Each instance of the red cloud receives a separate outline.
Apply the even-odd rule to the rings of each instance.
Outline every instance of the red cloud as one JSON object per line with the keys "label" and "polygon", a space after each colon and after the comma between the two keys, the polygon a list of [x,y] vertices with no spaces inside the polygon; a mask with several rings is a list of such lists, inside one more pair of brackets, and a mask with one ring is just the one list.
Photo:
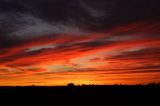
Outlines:
{"label": "red cloud", "polygon": [[[34,78],[37,73],[36,78],[41,77],[46,75],[56,75],[57,78],[52,78],[50,79],[60,81],[65,79],[69,80],[74,79],[73,80],[78,83],[84,79],[84,82],[91,79],[93,82],[103,84],[107,83],[108,81],[111,83],[127,83],[140,83],[134,78],[141,78],[139,79],[147,78],[142,82],[153,81],[158,81],[159,76],[154,73],[159,73],[160,67],[155,67],[160,65],[159,57],[160,59],[159,52],[160,38],[158,34],[160,29],[159,24],[155,22],[149,22],[145,22],[135,23],[114,28],[108,31],[101,33],[94,33],[86,35],[58,35],[54,36],[54,35],[22,42],[17,45],[8,48],[2,49],[6,52],[0,54],[0,59],[1,57],[0,64],[1,64],[0,69],[1,74],[2,73],[6,75],[6,80],[8,75],[12,76],[19,75],[29,76]],[[55,72],[47,72],[51,70],[46,70],[46,66],[57,64],[67,65],[72,68],[77,70],[71,70],[74,72],[69,72],[68,71],[69,75],[63,74],[66,72],[53,73]],[[106,59],[102,59],[104,55],[97,55],[95,59],[90,59],[90,56],[94,55],[99,52],[112,53],[106,56]],[[14,72],[12,74],[8,74],[8,71],[2,72],[3,66],[8,67]],[[137,47],[148,48],[144,50],[130,51],[133,48],[139,48]],[[37,47],[43,46],[39,49],[34,51],[26,51],[30,48]],[[80,58],[84,58],[76,63],[69,62],[70,60],[77,59]],[[43,48],[44,45],[54,45],[54,48]],[[113,77],[106,78],[109,76],[106,74],[111,74]],[[99,62],[104,62],[100,65],[95,65]],[[87,64],[91,64],[90,67],[87,67]],[[51,80],[45,79],[44,80],[51,82]],[[15,69],[19,71],[14,73]],[[80,63],[85,62],[85,65]],[[26,67],[31,67],[27,70]],[[150,76],[147,72],[151,73]],[[73,79],[75,76],[78,78]],[[126,52],[122,51],[126,49]],[[82,60],[86,58],[86,61]],[[33,67],[39,67],[37,68],[31,68]],[[131,76],[135,76],[132,79]],[[146,67],[149,65],[151,67]],[[119,38],[123,37],[123,39]],[[152,77],[155,76],[155,78]],[[18,79],[18,77],[15,78]]]}

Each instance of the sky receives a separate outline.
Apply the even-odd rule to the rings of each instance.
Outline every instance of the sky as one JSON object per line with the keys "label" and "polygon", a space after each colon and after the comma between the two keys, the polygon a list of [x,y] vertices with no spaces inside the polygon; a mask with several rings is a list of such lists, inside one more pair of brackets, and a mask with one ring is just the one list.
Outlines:
{"label": "sky", "polygon": [[160,9],[160,0],[0,0],[0,86],[33,85],[31,84],[47,86],[66,85],[67,83],[84,84],[100,84],[98,85],[107,84],[143,84],[153,82],[160,82]]}

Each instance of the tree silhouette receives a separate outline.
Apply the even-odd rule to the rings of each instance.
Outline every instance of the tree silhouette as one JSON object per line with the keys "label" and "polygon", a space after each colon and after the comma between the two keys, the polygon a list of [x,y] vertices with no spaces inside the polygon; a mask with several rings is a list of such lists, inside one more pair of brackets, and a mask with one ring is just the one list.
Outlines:
{"label": "tree silhouette", "polygon": [[75,87],[75,84],[73,83],[68,83],[67,86],[70,87]]}

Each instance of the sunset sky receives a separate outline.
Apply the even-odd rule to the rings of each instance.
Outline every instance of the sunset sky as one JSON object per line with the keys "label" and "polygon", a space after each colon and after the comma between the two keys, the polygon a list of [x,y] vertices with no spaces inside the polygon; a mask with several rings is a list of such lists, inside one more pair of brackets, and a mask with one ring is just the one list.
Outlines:
{"label": "sunset sky", "polygon": [[33,85],[31,84],[40,85],[65,85],[72,82],[76,84],[137,84],[141,83],[143,84],[153,82],[160,82],[160,5],[160,0],[0,0],[0,86]]}

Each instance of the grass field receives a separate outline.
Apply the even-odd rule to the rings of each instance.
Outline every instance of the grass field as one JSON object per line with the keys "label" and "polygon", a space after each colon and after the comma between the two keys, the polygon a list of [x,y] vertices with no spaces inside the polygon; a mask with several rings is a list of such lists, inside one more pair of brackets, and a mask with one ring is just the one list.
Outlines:
{"label": "grass field", "polygon": [[40,86],[16,87],[0,87],[0,94],[1,104],[7,104],[12,105],[16,104],[39,105],[59,106],[61,105],[66,106],[90,106],[94,105],[99,106],[125,105],[129,106],[132,105],[139,106],[137,105],[145,106],[143,105],[158,106],[160,99],[160,85],[133,85],[135,86],[129,85],[115,85],[89,86],[85,85],[87,86],[66,86],[46,87]]}

